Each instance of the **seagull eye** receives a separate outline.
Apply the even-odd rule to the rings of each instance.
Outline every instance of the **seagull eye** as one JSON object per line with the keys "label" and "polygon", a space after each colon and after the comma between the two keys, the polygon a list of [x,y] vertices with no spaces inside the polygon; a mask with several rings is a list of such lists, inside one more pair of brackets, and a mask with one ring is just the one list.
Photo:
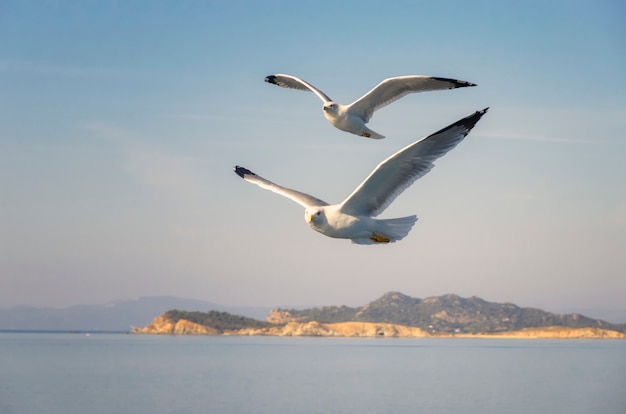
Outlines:
{"label": "seagull eye", "polygon": [[315,214],[318,216],[322,213],[319,211]]}

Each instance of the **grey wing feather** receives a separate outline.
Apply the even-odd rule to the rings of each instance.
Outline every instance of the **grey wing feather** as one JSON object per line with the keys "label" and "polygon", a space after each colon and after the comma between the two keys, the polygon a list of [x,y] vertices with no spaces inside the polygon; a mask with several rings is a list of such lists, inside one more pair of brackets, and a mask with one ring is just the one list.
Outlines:
{"label": "grey wing feather", "polygon": [[257,185],[264,189],[277,193],[292,200],[306,208],[313,206],[325,206],[329,204],[305,193],[304,193],[284,187],[278,185],[257,175],[244,167],[236,166],[234,168],[234,172],[246,181]]}
{"label": "grey wing feather", "polygon": [[332,101],[327,95],[320,90],[303,80],[293,76],[284,74],[276,74],[265,77],[265,82],[273,84],[284,88],[288,88],[306,91],[310,91],[316,94],[324,103]]}
{"label": "grey wing feather", "polygon": [[417,75],[412,76],[403,76],[385,79],[366,94],[348,106],[350,110],[362,116],[365,122],[368,122],[373,114],[376,110],[397,100],[410,93],[450,89],[463,87],[476,86],[475,84],[464,81],[446,78]]}
{"label": "grey wing feather", "polygon": [[482,116],[487,112],[488,107],[452,124],[447,127],[408,146],[394,154],[379,164],[374,170],[341,205],[341,211],[347,214],[365,214],[376,216],[384,211],[394,199],[419,178],[428,173],[434,166],[433,162],[448,152],[464,139]]}

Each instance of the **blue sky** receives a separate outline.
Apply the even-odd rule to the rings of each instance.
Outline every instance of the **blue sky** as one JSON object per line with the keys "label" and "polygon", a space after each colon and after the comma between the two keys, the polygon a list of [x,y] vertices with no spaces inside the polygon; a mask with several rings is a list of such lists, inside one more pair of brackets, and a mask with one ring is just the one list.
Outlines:
{"label": "blue sky", "polygon": [[[626,75],[626,7],[619,1],[426,2],[162,2],[4,1],[0,6],[0,204],[0,305],[67,306],[154,295],[171,295],[204,299],[227,305],[297,306],[366,303],[393,289],[418,298],[451,293],[561,312],[575,311],[626,323]],[[393,203],[381,218],[417,214],[419,221],[405,240],[389,246],[359,246],[325,237],[308,228],[299,205],[243,181],[231,169],[240,164],[277,183],[304,191],[334,204],[344,199],[381,160],[406,145],[486,106],[492,107],[468,138]],[[366,140],[335,129],[324,120],[316,96],[267,84],[262,79],[271,73],[289,73],[311,82],[340,103],[350,103],[386,77],[417,74],[456,78],[477,83],[479,87],[410,95],[377,112],[368,125],[388,137],[381,141]]]}

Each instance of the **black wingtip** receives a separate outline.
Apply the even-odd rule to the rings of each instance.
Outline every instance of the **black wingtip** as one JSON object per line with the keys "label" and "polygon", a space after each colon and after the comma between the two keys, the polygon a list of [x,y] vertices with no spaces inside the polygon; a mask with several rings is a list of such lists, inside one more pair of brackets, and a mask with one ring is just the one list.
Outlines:
{"label": "black wingtip", "polygon": [[455,125],[461,125],[463,126],[467,129],[468,133],[476,124],[487,111],[488,111],[489,107],[488,107],[481,110],[477,111],[473,114],[457,122]]}
{"label": "black wingtip", "polygon": [[462,81],[456,80],[451,87],[451,89],[466,87],[472,87],[477,86],[477,84],[465,81]]}
{"label": "black wingtip", "polygon": [[239,176],[243,179],[245,175],[256,175],[251,171],[246,168],[238,166],[235,166],[234,168],[234,172]]}
{"label": "black wingtip", "polygon": [[465,129],[464,135],[467,135],[481,118],[489,109],[489,106],[472,114],[444,128],[431,135],[436,135],[444,132],[449,129],[457,127],[461,127]]}
{"label": "black wingtip", "polygon": [[277,84],[276,77],[275,75],[267,75],[264,80],[265,82],[273,84]]}
{"label": "black wingtip", "polygon": [[481,110],[477,111],[473,114],[457,122],[456,125],[461,125],[465,127],[467,129],[468,133],[476,124],[487,111],[488,111],[489,107],[488,107]]}
{"label": "black wingtip", "polygon": [[434,77],[432,78],[441,81],[450,83],[449,89],[452,89],[466,87],[470,87],[477,86],[477,84],[461,80],[439,77]]}

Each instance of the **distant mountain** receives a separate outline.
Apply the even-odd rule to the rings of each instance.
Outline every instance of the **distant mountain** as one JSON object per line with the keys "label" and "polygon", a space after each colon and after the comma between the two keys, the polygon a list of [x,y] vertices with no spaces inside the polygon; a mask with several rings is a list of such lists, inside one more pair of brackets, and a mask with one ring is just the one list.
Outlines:
{"label": "distant mountain", "polygon": [[6,309],[0,309],[0,330],[74,330],[83,331],[87,330],[96,331],[128,331],[135,326],[143,326],[150,322],[155,316],[169,310],[176,309],[207,312],[212,310],[223,311],[247,316],[253,318],[261,319],[268,315],[271,308],[267,307],[226,307],[208,301],[163,296],[159,297],[142,297],[135,300],[118,301],[100,305],[79,305],[63,308],[42,308],[23,306]]}
{"label": "distant mountain", "polygon": [[465,298],[452,294],[422,299],[413,298],[398,292],[389,292],[378,299],[362,307],[333,306],[300,310],[274,309],[266,320],[275,323],[298,322],[302,323],[314,321],[321,323],[360,322],[386,323],[419,328],[430,333],[461,333],[517,331],[522,329],[555,326],[571,328],[601,328],[626,333],[626,324],[615,324],[577,314],[560,315],[533,308],[523,308],[511,303],[499,303],[489,302],[477,297]]}

